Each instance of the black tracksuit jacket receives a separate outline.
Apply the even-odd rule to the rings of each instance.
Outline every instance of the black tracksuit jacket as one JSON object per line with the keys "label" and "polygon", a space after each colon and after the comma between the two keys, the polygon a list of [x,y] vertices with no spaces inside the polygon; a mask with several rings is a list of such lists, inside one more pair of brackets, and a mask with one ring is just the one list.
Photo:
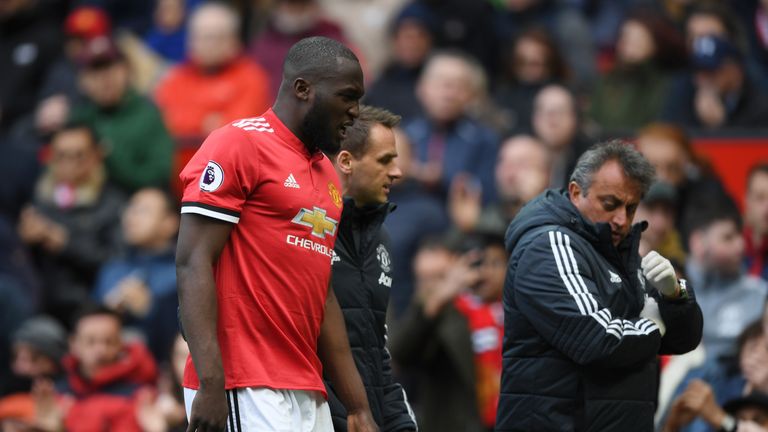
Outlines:
{"label": "black tracksuit jacket", "polygon": [[[388,237],[382,226],[385,218],[394,208],[393,203],[371,207],[357,208],[351,200],[346,200],[344,206],[335,247],[335,255],[332,259],[332,285],[343,313],[353,357],[366,389],[368,399],[374,419],[382,432],[417,430],[415,420],[403,389],[392,377],[391,358],[386,346],[386,314],[392,282],[392,262]],[[334,392],[333,385],[326,379],[326,385],[335,431],[346,431],[346,411]]]}
{"label": "black tracksuit jacket", "polygon": [[[694,349],[701,339],[702,316],[690,286],[688,300],[666,301],[642,276],[638,246],[644,223],[634,225],[628,237],[617,247],[613,246],[608,225],[588,223],[571,203],[566,192],[549,190],[523,208],[507,230],[506,245],[511,254],[503,296],[505,316],[502,384],[495,431],[567,431],[652,432],[658,389],[658,354],[680,354]],[[646,294],[657,299],[668,332],[662,337],[656,324],[640,316]]]}

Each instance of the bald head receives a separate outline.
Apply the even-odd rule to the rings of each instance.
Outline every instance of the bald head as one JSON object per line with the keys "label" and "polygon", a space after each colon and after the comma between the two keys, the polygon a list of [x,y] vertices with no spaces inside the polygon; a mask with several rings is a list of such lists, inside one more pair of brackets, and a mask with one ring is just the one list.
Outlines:
{"label": "bald head", "polygon": [[470,56],[457,51],[441,51],[432,55],[427,62],[421,75],[417,88],[417,95],[426,112],[432,120],[441,123],[448,123],[454,121],[466,112],[472,103],[485,91],[486,81],[485,74],[477,61]]}
{"label": "bald head", "polygon": [[549,181],[551,160],[550,153],[542,142],[535,138],[527,135],[520,135],[511,137],[504,141],[500,149],[495,174],[497,188],[502,199],[508,202],[518,202],[523,203],[528,201],[543,191],[547,186]]}
{"label": "bald head", "polygon": [[499,152],[499,161],[512,160],[517,159],[518,156],[523,156],[530,164],[538,169],[545,169],[550,158],[549,153],[543,143],[538,139],[529,135],[516,135],[508,138],[502,143]]}
{"label": "bald head", "polygon": [[237,35],[240,25],[240,18],[236,10],[226,4],[218,2],[210,2],[203,4],[196,8],[191,15],[189,24],[191,32],[202,29],[200,28],[216,27],[233,35]]}
{"label": "bald head", "polygon": [[575,101],[571,92],[564,86],[556,84],[552,84],[541,89],[535,98],[534,105],[535,109],[541,109],[556,108],[565,111],[575,112]]}
{"label": "bald head", "polygon": [[195,64],[206,69],[219,67],[228,63],[238,56],[241,50],[241,46],[238,37],[240,26],[240,17],[234,9],[224,3],[212,2],[203,4],[192,13],[189,24],[188,48],[188,55]]}

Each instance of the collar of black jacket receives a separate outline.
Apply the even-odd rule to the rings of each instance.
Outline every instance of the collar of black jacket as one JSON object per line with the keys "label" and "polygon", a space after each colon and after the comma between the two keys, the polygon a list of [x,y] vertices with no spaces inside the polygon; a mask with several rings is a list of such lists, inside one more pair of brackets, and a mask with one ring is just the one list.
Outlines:
{"label": "collar of black jacket", "polygon": [[618,262],[628,270],[632,270],[634,263],[630,263],[637,254],[641,235],[648,225],[647,221],[641,221],[632,225],[629,234],[617,245],[613,245],[610,224],[604,222],[594,223],[586,219],[571,202],[567,191],[561,190],[559,195],[562,199],[562,209],[570,215],[568,227],[576,232],[590,242],[597,251],[611,261]]}
{"label": "collar of black jacket", "polygon": [[356,206],[354,200],[350,197],[344,197],[344,205],[342,213],[342,218],[348,218],[346,217],[369,219],[381,215],[385,216],[392,212],[397,208],[396,204],[389,202],[373,205],[368,205],[360,207]]}
{"label": "collar of black jacket", "polygon": [[644,221],[633,225],[629,234],[618,246],[614,246],[611,237],[610,226],[605,223],[593,223],[586,219],[571,202],[567,190],[548,190],[543,193],[524,206],[510,225],[507,231],[506,240],[507,250],[512,251],[515,245],[528,231],[544,225],[556,225],[565,227],[574,232],[588,242],[604,257],[615,264],[624,268],[628,273],[633,272],[639,263],[637,252],[641,233],[646,229],[647,225]]}
{"label": "collar of black jacket", "polygon": [[[551,199],[547,203],[551,210],[555,213],[557,213],[561,223],[577,233],[593,244],[597,246],[613,245],[610,226],[609,224],[604,222],[594,223],[585,218],[571,202],[567,190],[563,189],[552,194]],[[646,221],[641,221],[633,225],[628,235],[614,248],[619,252],[625,251],[631,248],[633,243],[639,240],[641,233],[646,229],[648,225]]]}

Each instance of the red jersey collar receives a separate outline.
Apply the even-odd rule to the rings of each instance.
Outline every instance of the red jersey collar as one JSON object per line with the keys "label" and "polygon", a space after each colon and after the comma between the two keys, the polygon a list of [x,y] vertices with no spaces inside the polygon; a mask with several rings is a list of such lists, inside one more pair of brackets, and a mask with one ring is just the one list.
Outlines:
{"label": "red jersey collar", "polygon": [[295,149],[305,156],[309,159],[323,158],[323,153],[319,151],[311,154],[304,143],[283,123],[273,111],[271,107],[263,116],[271,126],[277,136],[290,147]]}

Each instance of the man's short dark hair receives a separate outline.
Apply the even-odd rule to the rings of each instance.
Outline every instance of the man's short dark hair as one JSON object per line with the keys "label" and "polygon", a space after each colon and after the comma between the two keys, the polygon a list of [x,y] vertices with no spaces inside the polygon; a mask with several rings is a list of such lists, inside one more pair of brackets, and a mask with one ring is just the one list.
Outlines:
{"label": "man's short dark hair", "polygon": [[768,162],[761,162],[754,165],[749,169],[747,177],[746,186],[748,192],[751,187],[753,179],[757,174],[763,174],[768,175]]}
{"label": "man's short dark hair", "polygon": [[617,161],[621,166],[625,175],[638,184],[641,190],[641,196],[645,195],[655,178],[655,170],[648,160],[628,143],[621,140],[611,140],[593,146],[580,157],[569,179],[578,184],[586,197],[592,184],[594,174],[606,163],[610,161]]}
{"label": "man's short dark hair", "polygon": [[379,124],[391,130],[400,124],[401,117],[385,109],[371,106],[360,105],[359,116],[351,127],[347,128],[346,137],[341,143],[340,150],[345,150],[349,152],[357,159],[363,157],[370,143],[369,136],[371,128],[375,125]]}
{"label": "man's short dark hair", "polygon": [[737,206],[732,198],[722,193],[718,193],[711,196],[702,197],[686,209],[683,224],[684,230],[683,234],[687,240],[693,232],[705,230],[715,223],[723,221],[729,221],[733,222],[739,232],[742,228],[742,221],[740,213]]}
{"label": "man's short dark hair", "polygon": [[144,191],[151,191],[160,194],[163,202],[164,212],[165,210],[168,214],[172,214],[174,215],[179,213],[179,202],[175,195],[169,189],[165,187],[156,187],[152,186],[141,189],[135,192],[138,193]]}
{"label": "man's short dark hair", "polygon": [[300,76],[307,78],[323,78],[333,76],[337,70],[339,59],[345,59],[360,63],[357,57],[348,47],[333,39],[318,36],[303,39],[292,46],[286,56],[283,66],[283,81],[291,82]]}
{"label": "man's short dark hair", "polygon": [[742,36],[739,28],[738,21],[729,7],[721,1],[713,0],[695,2],[689,10],[685,17],[686,26],[693,15],[705,15],[714,17],[720,21],[727,33],[726,37],[732,42],[738,41]]}
{"label": "man's short dark hair", "polygon": [[83,131],[89,136],[90,142],[95,148],[101,148],[101,142],[100,137],[98,133],[93,126],[88,123],[83,122],[73,121],[65,124],[61,127],[53,132],[51,136],[51,142],[59,135],[66,132],[79,131]]}
{"label": "man's short dark hair", "polygon": [[442,250],[446,251],[451,252],[453,248],[451,247],[450,243],[444,234],[430,234],[421,239],[418,243],[416,250],[417,254],[423,251],[437,251]]}
{"label": "man's short dark hair", "polygon": [[78,310],[74,315],[71,328],[76,331],[78,325],[83,319],[94,316],[108,316],[114,318],[122,327],[123,320],[120,314],[116,311],[104,305],[96,303],[87,303]]}
{"label": "man's short dark hair", "polygon": [[452,245],[455,251],[461,253],[465,253],[471,250],[479,250],[491,247],[500,247],[505,250],[504,233],[491,230],[480,229],[471,231],[454,240],[455,245]]}

